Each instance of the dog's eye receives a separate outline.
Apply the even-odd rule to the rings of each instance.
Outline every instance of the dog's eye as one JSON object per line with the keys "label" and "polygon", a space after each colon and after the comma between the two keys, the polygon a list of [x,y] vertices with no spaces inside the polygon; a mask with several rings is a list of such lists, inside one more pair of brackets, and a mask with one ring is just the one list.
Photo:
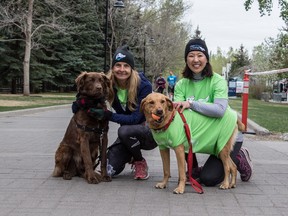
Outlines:
{"label": "dog's eye", "polygon": [[150,106],[151,105],[155,104],[155,102],[153,101],[149,101]]}
{"label": "dog's eye", "polygon": [[162,103],[160,104],[163,104],[167,101],[164,100],[159,101]]}

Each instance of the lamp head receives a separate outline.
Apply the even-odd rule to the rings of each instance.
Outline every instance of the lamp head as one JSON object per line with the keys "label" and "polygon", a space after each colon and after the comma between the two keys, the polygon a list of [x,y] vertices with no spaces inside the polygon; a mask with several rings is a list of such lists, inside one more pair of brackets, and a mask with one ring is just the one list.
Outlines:
{"label": "lamp head", "polygon": [[113,7],[118,8],[124,8],[125,6],[122,0],[118,0],[114,3]]}

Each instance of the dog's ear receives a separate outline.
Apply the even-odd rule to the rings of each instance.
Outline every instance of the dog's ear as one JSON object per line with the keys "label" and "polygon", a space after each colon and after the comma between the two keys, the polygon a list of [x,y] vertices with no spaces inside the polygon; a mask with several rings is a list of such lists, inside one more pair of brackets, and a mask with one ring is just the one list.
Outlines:
{"label": "dog's ear", "polygon": [[101,74],[104,80],[104,84],[109,88],[111,84],[110,80],[107,76],[107,74],[106,76],[103,72],[99,73]]}
{"label": "dog's ear", "polygon": [[168,109],[169,111],[173,111],[174,107],[173,103],[166,95],[166,100]]}
{"label": "dog's ear", "polygon": [[112,78],[111,74],[108,73],[107,75],[102,72],[100,73],[102,73],[106,76],[107,80],[106,85],[107,83],[107,91],[108,89],[107,97],[106,97],[109,103],[112,104],[114,99],[114,95],[113,82],[113,76]]}
{"label": "dog's ear", "polygon": [[142,100],[140,106],[140,112],[143,113],[144,111],[144,107],[147,99],[145,98],[143,99]]}
{"label": "dog's ear", "polygon": [[100,73],[103,78],[104,82],[103,85],[104,83],[105,90],[104,88],[106,98],[109,98],[110,90],[112,87],[112,85],[110,79],[106,76],[108,75],[106,75],[102,72]]}
{"label": "dog's ear", "polygon": [[82,88],[84,84],[84,80],[88,73],[85,71],[83,72],[81,72],[81,73],[75,80],[77,87],[77,88],[78,93],[81,89],[81,86]]}

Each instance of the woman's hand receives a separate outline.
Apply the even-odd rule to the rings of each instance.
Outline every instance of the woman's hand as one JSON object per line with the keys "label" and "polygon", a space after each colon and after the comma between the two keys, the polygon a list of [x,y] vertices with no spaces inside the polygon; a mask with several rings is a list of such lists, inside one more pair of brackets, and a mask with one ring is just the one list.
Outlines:
{"label": "woman's hand", "polygon": [[173,104],[176,109],[176,110],[180,109],[180,113],[181,113],[186,109],[190,108],[190,103],[187,101],[184,101],[180,102],[173,102]]}

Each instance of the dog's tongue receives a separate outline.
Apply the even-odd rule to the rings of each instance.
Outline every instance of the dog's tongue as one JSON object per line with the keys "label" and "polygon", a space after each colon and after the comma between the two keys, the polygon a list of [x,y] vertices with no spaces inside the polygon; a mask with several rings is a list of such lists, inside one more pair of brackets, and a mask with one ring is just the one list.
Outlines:
{"label": "dog's tongue", "polygon": [[156,120],[156,121],[160,119],[160,117],[152,113],[151,115],[154,120]]}

